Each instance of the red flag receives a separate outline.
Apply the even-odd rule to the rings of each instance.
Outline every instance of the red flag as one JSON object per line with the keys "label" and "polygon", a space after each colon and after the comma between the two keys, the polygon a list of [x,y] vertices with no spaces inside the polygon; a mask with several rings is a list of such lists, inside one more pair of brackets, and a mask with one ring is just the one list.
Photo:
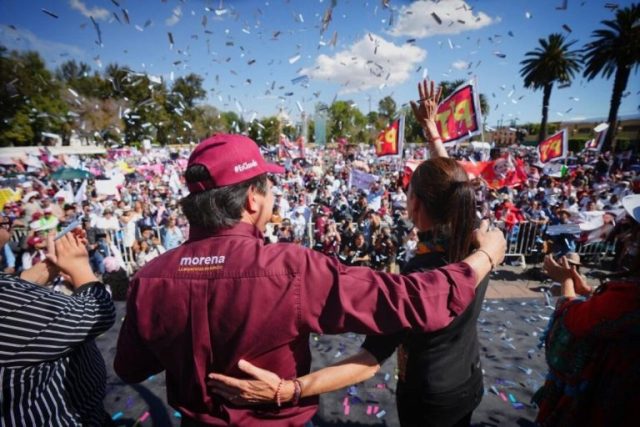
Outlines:
{"label": "red flag", "polygon": [[481,176],[482,171],[488,162],[479,162],[465,161],[459,160],[458,163],[463,167],[467,174],[470,179],[474,179]]}
{"label": "red flag", "polygon": [[480,133],[481,120],[481,116],[479,104],[474,84],[471,82],[456,89],[451,95],[441,102],[438,108],[436,122],[438,130],[444,143],[452,143]]}
{"label": "red flag", "polygon": [[375,146],[375,152],[378,157],[389,155],[398,155],[400,152],[400,119],[394,121],[391,125],[379,133]]}
{"label": "red flag", "polygon": [[513,187],[519,185],[528,179],[528,175],[525,168],[523,160],[519,159],[514,161],[509,154],[492,161],[475,162],[459,161],[459,163],[466,171],[470,179],[480,177],[484,179],[490,188],[497,189],[504,187]]}
{"label": "red flag", "polygon": [[407,190],[413,173],[423,160],[413,159],[408,159],[405,163],[402,178],[402,188]]}
{"label": "red flag", "polygon": [[540,143],[537,148],[540,162],[543,163],[547,163],[551,161],[561,159],[567,157],[568,153],[568,142],[566,129],[562,129],[562,130],[549,137]]}

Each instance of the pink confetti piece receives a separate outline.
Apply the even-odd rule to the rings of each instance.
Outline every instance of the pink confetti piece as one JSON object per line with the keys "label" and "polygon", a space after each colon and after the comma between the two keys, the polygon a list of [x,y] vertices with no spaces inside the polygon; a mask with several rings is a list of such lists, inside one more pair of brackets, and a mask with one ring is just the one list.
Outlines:
{"label": "pink confetti piece", "polygon": [[376,406],[373,406],[372,412],[373,414],[377,414],[379,412],[379,408],[376,404]]}
{"label": "pink confetti piece", "polygon": [[149,411],[147,411],[141,415],[138,420],[138,422],[142,423],[148,419],[150,415]]}
{"label": "pink confetti piece", "polygon": [[502,392],[500,392],[500,397],[501,397],[503,401],[507,402],[508,400],[508,399],[504,393]]}
{"label": "pink confetti piece", "polygon": [[367,415],[371,415],[372,411],[372,407],[371,405],[367,405],[366,415],[367,413]]}

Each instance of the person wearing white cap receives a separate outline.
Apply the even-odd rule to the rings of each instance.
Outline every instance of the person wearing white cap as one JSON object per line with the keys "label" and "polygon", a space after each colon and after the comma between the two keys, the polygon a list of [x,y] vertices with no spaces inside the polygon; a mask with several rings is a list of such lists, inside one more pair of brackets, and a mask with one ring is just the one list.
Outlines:
{"label": "person wearing white cap", "polygon": [[561,293],[545,339],[545,350],[550,372],[543,387],[536,392],[532,400],[539,406],[539,412],[536,420],[539,425],[624,426],[637,424],[636,409],[640,403],[640,395],[637,390],[640,379],[640,371],[637,367],[640,359],[640,251],[637,246],[640,239],[640,194],[626,197],[621,201],[631,222],[631,231],[626,235],[627,260],[624,270],[609,276],[610,280],[593,292],[577,271],[576,264],[564,257],[558,262],[550,256],[545,257],[544,267],[550,277],[561,283]]}

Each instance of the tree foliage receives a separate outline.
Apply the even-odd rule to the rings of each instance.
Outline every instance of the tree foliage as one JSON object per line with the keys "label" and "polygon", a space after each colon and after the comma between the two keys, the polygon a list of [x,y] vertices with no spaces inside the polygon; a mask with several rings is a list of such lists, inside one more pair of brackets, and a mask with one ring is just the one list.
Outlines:
{"label": "tree foliage", "polygon": [[576,41],[568,42],[563,34],[553,33],[545,39],[539,39],[539,46],[532,51],[525,53],[525,58],[521,63],[522,67],[520,73],[524,80],[524,86],[535,90],[543,89],[542,115],[541,126],[538,140],[541,141],[546,138],[549,103],[554,83],[569,84],[581,67],[581,55],[579,51],[572,48]]}
{"label": "tree foliage", "polygon": [[617,116],[619,107],[631,73],[637,71],[640,64],[640,5],[633,4],[625,8],[619,9],[614,20],[605,20],[601,22],[605,28],[596,30],[591,34],[592,40],[585,47],[584,59],[585,63],[584,75],[589,81],[599,75],[607,79],[614,75],[614,83],[611,98],[608,118],[609,126],[604,145],[604,150],[611,148],[615,149],[615,133],[617,129]]}

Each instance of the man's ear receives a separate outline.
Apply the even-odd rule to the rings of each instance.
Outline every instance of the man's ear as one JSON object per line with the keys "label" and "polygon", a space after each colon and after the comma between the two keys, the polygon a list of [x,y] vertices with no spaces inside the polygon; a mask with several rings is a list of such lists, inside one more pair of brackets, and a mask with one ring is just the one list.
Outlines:
{"label": "man's ear", "polygon": [[254,212],[258,211],[257,193],[255,188],[253,185],[248,188],[247,195],[245,205],[245,210],[250,213],[254,213]]}

